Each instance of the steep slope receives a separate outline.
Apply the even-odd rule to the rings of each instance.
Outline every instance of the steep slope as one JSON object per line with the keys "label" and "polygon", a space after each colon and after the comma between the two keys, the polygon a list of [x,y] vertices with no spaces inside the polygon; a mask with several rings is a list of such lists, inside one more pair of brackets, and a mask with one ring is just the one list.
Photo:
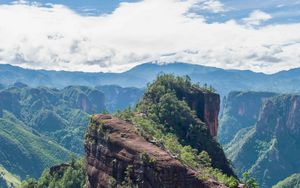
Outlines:
{"label": "steep slope", "polygon": [[89,114],[95,112],[100,112],[105,109],[103,93],[97,90],[86,87],[72,86],[65,88],[61,90],[42,87],[36,88],[27,87],[26,85],[17,84],[12,87],[5,89],[0,92],[0,109],[6,110],[13,114],[20,121],[25,125],[53,139],[71,151],[78,153],[83,153],[82,147],[78,147],[78,145],[82,145],[82,139],[86,123],[88,122]]}
{"label": "steep slope", "polygon": [[21,183],[19,178],[9,172],[4,168],[1,165],[0,167],[0,187],[3,188],[11,188],[19,186]]}
{"label": "steep slope", "polygon": [[128,71],[121,73],[90,73],[78,72],[56,71],[35,70],[25,69],[9,65],[0,65],[0,83],[6,85],[10,85],[15,82],[20,81],[32,86],[43,86],[63,88],[69,85],[83,85],[87,86],[110,85],[118,85],[124,87],[137,87],[142,88],[146,87],[146,84],[154,80],[157,75],[161,73],[173,73],[179,75],[189,75],[195,82],[206,83],[218,89],[218,92],[223,96],[234,90],[243,91],[253,90],[260,91],[287,92],[299,92],[300,77],[298,75],[299,69],[281,72],[269,75],[261,73],[256,73],[251,71],[233,70],[226,70],[218,68],[182,63],[176,63],[166,64],[148,63],[140,65]]}
{"label": "steep slope", "polygon": [[125,87],[125,88],[115,85],[106,85],[104,86],[96,86],[95,88],[104,93],[105,97],[105,103],[106,109],[110,112],[115,112],[118,110],[123,110],[129,106],[133,107],[138,101],[143,94],[144,90],[138,88],[130,87]]}
{"label": "steep slope", "polygon": [[300,174],[294,174],[290,176],[283,180],[279,182],[274,186],[271,188],[300,188]]}
{"label": "steep slope", "polygon": [[287,176],[300,171],[300,163],[299,159],[300,151],[300,126],[299,122],[300,114],[300,96],[296,95],[281,95],[267,99],[261,110],[259,118],[255,126],[244,133],[244,136],[240,136],[229,144],[230,147],[227,150],[228,156],[232,161],[239,175],[244,171],[247,171],[255,177],[262,187],[270,187]]}
{"label": "steep slope", "polygon": [[189,77],[176,77],[172,75],[161,75],[151,84],[149,86],[145,93],[143,98],[138,105],[138,111],[147,115],[151,119],[158,124],[160,124],[164,127],[165,131],[173,133],[177,136],[183,145],[189,145],[200,151],[206,150],[211,157],[213,167],[221,169],[225,173],[230,175],[234,174],[229,164],[221,147],[213,137],[215,137],[218,131],[218,116],[220,105],[220,96],[212,91],[214,90],[210,88],[202,88],[196,84],[192,84]]}
{"label": "steep slope", "polygon": [[264,100],[270,97],[277,95],[276,93],[266,92],[252,92],[230,92],[227,98],[225,98],[223,102],[224,106],[223,108],[223,112],[220,117],[220,126],[218,134],[218,141],[224,145],[228,143],[233,139],[237,132],[244,128],[251,127],[249,126],[254,126],[258,118],[261,106]]}
{"label": "steep slope", "polygon": [[0,164],[10,172],[19,176],[23,179],[27,176],[34,177],[39,177],[44,169],[53,165],[61,163],[67,160],[72,152],[79,154],[83,154],[84,150],[83,145],[83,139],[85,128],[91,113],[101,112],[105,108],[104,101],[104,94],[97,90],[86,87],[74,86],[67,87],[61,90],[42,87],[36,88],[32,88],[22,83],[17,83],[10,87],[0,91]]}
{"label": "steep slope", "polygon": [[109,115],[96,115],[91,120],[85,144],[87,155],[87,163],[88,185],[89,188],[111,187],[116,187],[122,185],[132,187],[136,186],[142,188],[167,187],[165,188],[180,187],[184,187],[188,188],[197,187],[218,187],[227,187],[211,179],[204,181],[200,180],[197,176],[197,172],[190,168],[185,166],[175,159],[166,151],[144,139],[142,136],[137,133],[135,126],[119,119],[113,118]]}
{"label": "steep slope", "polygon": [[117,118],[107,115],[95,115],[91,120],[85,139],[85,147],[87,155],[88,177],[88,183],[89,187],[105,187],[121,185],[129,186],[148,187],[221,187],[225,184],[230,187],[237,187],[238,183],[222,149],[213,138],[217,132],[218,124],[217,120],[220,102],[219,95],[213,92],[211,88],[203,88],[198,85],[192,84],[188,77],[176,77],[172,75],[160,75],[153,83],[149,85],[143,97],[140,101],[135,109],[127,109],[116,114]]}
{"label": "steep slope", "polygon": [[17,119],[14,115],[4,110],[3,116],[0,120],[0,163],[4,168],[10,172],[19,176],[23,179],[28,175],[35,177],[39,177],[44,168],[49,167],[55,164],[60,163],[68,159],[71,153],[56,143],[51,141],[44,136],[37,133],[33,131],[26,129],[24,124]]}

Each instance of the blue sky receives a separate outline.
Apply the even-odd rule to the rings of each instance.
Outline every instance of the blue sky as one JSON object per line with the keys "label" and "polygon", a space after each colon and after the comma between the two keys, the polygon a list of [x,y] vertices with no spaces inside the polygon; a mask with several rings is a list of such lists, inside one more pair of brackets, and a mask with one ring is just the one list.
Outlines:
{"label": "blue sky", "polygon": [[[119,4],[120,3],[124,1],[118,0],[51,0],[53,1],[45,0],[37,0],[35,1],[28,1],[31,2],[39,2],[45,4],[49,3],[58,4],[62,4],[67,6],[81,13],[85,13],[88,9],[89,11],[89,12],[97,14],[108,13],[112,12]],[[0,0],[0,3],[9,3],[14,2],[13,0]],[[137,0],[135,0],[128,0],[125,2],[133,2]]]}
{"label": "blue sky", "polygon": [[[300,0],[235,0],[221,0],[220,2],[222,3],[226,11],[214,13],[209,11],[202,11],[202,15],[205,15],[207,20],[210,22],[223,22],[230,19],[241,19],[247,16],[251,11],[259,9],[272,15],[274,18],[264,24],[283,23],[294,23],[300,21]],[[55,4],[61,4],[65,5],[81,14],[85,15],[96,14],[94,15],[111,13],[113,11],[118,7],[120,3],[125,2],[136,2],[140,0],[125,0],[127,1],[119,0],[51,0],[53,1],[45,0],[39,0],[31,1],[31,0],[27,2],[38,2],[44,4],[50,3]],[[14,2],[14,0],[0,0],[0,3],[7,4]]]}
{"label": "blue sky", "polygon": [[208,0],[147,0],[135,1],[103,0],[49,1],[45,0],[31,1],[16,1],[0,0],[0,63],[6,63],[29,68],[63,70],[75,70],[94,72],[101,71],[120,72],[142,63],[153,61],[164,63],[170,63],[178,61],[230,69],[239,69],[270,73],[300,67],[300,4],[300,0]]}

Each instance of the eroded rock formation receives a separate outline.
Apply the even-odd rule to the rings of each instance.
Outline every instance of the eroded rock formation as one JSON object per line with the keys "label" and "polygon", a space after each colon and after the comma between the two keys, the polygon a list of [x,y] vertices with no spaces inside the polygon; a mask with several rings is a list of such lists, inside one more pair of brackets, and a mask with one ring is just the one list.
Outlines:
{"label": "eroded rock formation", "polygon": [[112,117],[109,115],[96,115],[91,119],[91,123],[87,131],[85,142],[85,146],[87,163],[88,185],[89,188],[96,188],[117,187],[123,183],[130,184],[134,184],[142,188],[164,187],[169,188],[182,187],[186,188],[227,187],[211,179],[204,182],[199,180],[195,171],[185,166],[171,156],[168,152],[153,144],[147,141],[141,136],[137,132],[134,125],[128,123]]}

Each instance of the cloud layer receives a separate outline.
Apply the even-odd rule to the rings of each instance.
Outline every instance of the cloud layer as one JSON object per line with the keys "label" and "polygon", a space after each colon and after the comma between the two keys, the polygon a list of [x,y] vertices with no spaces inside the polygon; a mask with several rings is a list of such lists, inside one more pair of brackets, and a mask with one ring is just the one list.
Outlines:
{"label": "cloud layer", "polygon": [[172,62],[181,61],[203,65],[237,69],[248,69],[270,73],[300,66],[300,23],[268,25],[262,27],[261,23],[271,18],[270,14],[257,10],[251,13],[248,17],[241,20],[229,20],[223,23],[207,23],[205,17],[201,15],[201,11],[222,12],[227,10],[220,2],[213,0],[146,0],[136,3],[123,3],[111,14],[95,16],[83,16],[76,13],[67,7],[60,5],[51,5],[43,6],[35,4],[21,3],[16,3],[12,5],[0,5],[0,63],[8,63],[25,67],[61,70],[98,71],[124,71],[138,64],[150,61]]}

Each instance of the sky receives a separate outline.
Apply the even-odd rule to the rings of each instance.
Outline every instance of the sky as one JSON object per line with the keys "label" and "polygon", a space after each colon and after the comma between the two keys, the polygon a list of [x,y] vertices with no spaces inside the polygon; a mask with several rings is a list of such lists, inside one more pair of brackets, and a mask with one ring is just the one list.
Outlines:
{"label": "sky", "polygon": [[262,1],[254,0],[132,0],[128,1],[112,0],[60,0],[20,1],[0,0],[0,63],[35,69],[60,70],[96,72],[120,72],[125,71],[139,64],[149,62],[166,63],[183,62],[229,69],[251,70],[257,72],[272,73],[293,68],[300,67],[300,0],[266,0]]}

